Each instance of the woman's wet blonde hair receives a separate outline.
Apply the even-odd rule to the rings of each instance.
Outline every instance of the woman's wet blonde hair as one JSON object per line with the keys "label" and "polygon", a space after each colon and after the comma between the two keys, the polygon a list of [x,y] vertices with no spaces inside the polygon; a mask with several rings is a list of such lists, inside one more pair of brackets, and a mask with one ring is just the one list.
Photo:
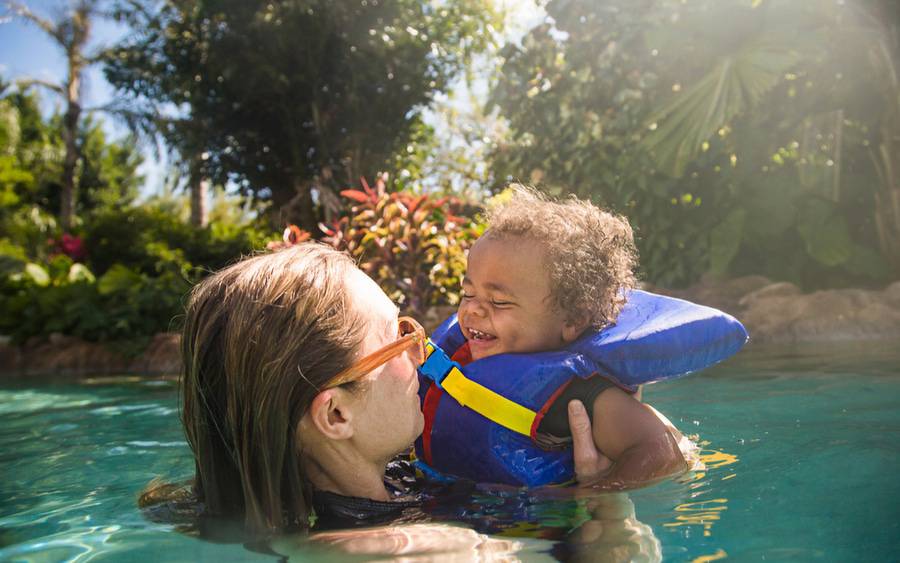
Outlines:
{"label": "woman's wet blonde hair", "polygon": [[634,272],[637,262],[637,254],[632,229],[627,219],[603,210],[590,202],[573,197],[555,200],[532,188],[517,184],[510,184],[508,193],[486,209],[487,230],[484,237],[500,239],[519,237],[531,240],[544,249],[544,265],[549,277],[553,306],[564,313],[567,319],[573,321],[586,317],[592,327],[598,329],[614,322],[625,302],[626,290],[633,288],[636,283]]}
{"label": "woman's wet blonde hair", "polygon": [[301,461],[303,452],[295,431],[317,393],[333,375],[350,365],[362,341],[365,328],[349,298],[345,282],[355,265],[349,256],[324,245],[309,243],[246,259],[205,278],[193,291],[187,306],[181,346],[183,362],[183,425],[196,462],[194,493],[208,515],[243,517],[246,528],[252,532],[272,533],[288,528],[309,526],[310,492]]}

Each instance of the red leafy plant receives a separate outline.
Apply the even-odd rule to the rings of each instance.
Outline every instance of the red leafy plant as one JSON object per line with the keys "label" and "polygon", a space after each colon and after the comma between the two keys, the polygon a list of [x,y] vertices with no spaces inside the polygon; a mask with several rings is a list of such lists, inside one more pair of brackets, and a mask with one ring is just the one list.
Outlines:
{"label": "red leafy plant", "polygon": [[269,241],[266,246],[267,250],[275,250],[301,243],[311,239],[311,233],[308,232],[293,224],[289,224],[284,230],[281,241]]}
{"label": "red leafy plant", "polygon": [[403,192],[389,192],[386,187],[387,175],[380,175],[372,188],[365,179],[361,179],[361,190],[347,189],[339,193],[352,203],[348,213],[330,226],[320,225],[326,236],[324,240],[339,249],[348,251],[360,265],[404,311],[416,315],[423,315],[430,306],[458,305],[461,279],[465,272],[467,251],[484,229],[470,216],[473,206],[457,197]]}

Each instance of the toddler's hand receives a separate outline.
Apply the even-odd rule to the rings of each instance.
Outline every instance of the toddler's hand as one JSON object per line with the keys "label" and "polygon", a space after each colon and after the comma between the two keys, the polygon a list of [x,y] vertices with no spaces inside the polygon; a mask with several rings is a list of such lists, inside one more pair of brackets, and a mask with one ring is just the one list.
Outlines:
{"label": "toddler's hand", "polygon": [[571,400],[568,405],[568,416],[573,442],[576,478],[579,483],[585,485],[591,484],[605,475],[612,465],[612,461],[598,450],[594,441],[590,418],[583,403],[577,400]]}

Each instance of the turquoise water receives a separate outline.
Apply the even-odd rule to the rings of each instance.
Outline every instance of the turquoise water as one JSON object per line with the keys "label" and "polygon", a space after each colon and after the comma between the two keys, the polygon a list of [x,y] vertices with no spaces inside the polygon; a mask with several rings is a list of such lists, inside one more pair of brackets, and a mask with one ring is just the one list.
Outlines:
{"label": "turquoise water", "polygon": [[71,382],[0,380],[0,561],[279,560],[285,554],[292,560],[344,560],[346,551],[455,554],[461,560],[513,555],[529,561],[555,559],[705,561],[720,559],[782,561],[900,561],[900,359],[899,344],[796,349],[750,348],[722,366],[687,378],[646,388],[645,399],[703,444],[706,469],[625,495],[604,495],[557,489],[533,493],[485,489],[425,506],[434,524],[401,525],[392,530],[324,537],[314,544],[301,537],[283,539],[260,553],[260,546],[209,542],[145,519],[135,507],[137,493],[153,476],[187,477],[193,468],[177,417],[177,389],[171,381],[130,379]]}

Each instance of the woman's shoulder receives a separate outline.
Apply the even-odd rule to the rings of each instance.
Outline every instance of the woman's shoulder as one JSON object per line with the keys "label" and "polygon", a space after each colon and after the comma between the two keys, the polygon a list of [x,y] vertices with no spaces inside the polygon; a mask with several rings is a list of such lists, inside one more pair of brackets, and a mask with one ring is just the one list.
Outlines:
{"label": "woman's shoulder", "polygon": [[407,457],[399,457],[389,462],[385,472],[385,485],[392,497],[390,501],[383,501],[343,495],[337,493],[315,489],[312,492],[312,502],[315,513],[315,529],[347,528],[356,526],[380,524],[392,521],[421,521],[422,513],[417,509],[422,503],[421,492],[413,464]]}

